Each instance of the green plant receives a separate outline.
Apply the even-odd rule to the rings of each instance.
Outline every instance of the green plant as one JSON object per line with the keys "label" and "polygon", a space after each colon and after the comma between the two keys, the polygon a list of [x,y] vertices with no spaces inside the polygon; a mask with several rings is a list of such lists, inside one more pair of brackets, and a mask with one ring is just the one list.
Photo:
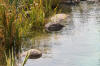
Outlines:
{"label": "green plant", "polygon": [[16,66],[15,57],[13,50],[11,51],[9,51],[9,55],[7,54],[6,53],[5,51],[6,62],[6,66]]}
{"label": "green plant", "polygon": [[[8,54],[5,52],[6,66],[18,66],[19,65],[17,61],[16,62],[17,59],[14,53],[13,48],[11,52],[9,49],[9,54]],[[26,63],[28,59],[30,53],[27,53],[27,54],[24,60],[23,61],[22,65],[20,66],[24,66]]]}
{"label": "green plant", "polygon": [[24,66],[26,63],[30,54],[31,53],[27,53],[27,54],[22,64],[22,66]]}
{"label": "green plant", "polygon": [[[31,34],[29,33],[34,33],[34,35],[37,33],[43,32],[44,30],[44,25],[48,22],[48,18],[56,13],[58,8],[59,2],[60,1],[54,0],[0,0],[0,30],[2,29],[2,35],[1,32],[0,31],[0,36],[1,34],[3,39],[4,40],[0,40],[0,44],[5,48],[5,53],[6,61],[8,66],[14,66],[16,58],[15,59],[15,55],[21,50],[21,37],[24,36]],[[22,65],[24,66],[24,65],[26,62],[28,58],[28,55],[27,55]],[[13,47],[13,51],[12,49]]]}
{"label": "green plant", "polygon": [[16,8],[14,6],[10,5],[7,3],[3,5],[0,5],[0,12],[1,16],[0,14],[1,20],[0,19],[1,23],[0,25],[3,27],[0,29],[4,30],[2,31],[3,35],[3,44],[5,47],[7,53],[9,51],[7,50],[12,50],[10,49],[14,47],[14,51],[16,51],[16,53],[20,50],[20,46],[21,46],[20,42],[19,29],[16,25]]}
{"label": "green plant", "polygon": [[[21,3],[23,6],[19,8],[20,13],[19,14],[19,18],[16,20],[21,24],[20,27],[20,32],[25,34],[22,35],[29,33],[28,34],[31,32],[35,32],[38,31],[39,32],[44,31],[44,26],[48,21],[47,22],[48,18],[49,16],[50,18],[50,16],[55,14],[57,11],[59,3],[59,1],[56,1],[55,5],[53,2],[53,0],[33,0],[33,1],[30,5],[30,2],[26,0]],[[55,8],[52,7],[55,6]]]}

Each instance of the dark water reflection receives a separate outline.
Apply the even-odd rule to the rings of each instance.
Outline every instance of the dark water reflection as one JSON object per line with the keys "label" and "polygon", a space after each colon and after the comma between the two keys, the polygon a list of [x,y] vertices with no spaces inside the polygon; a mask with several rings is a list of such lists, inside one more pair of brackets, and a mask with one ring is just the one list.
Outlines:
{"label": "dark water reflection", "polygon": [[39,59],[34,60],[30,59],[28,61],[25,66],[100,66],[100,5],[97,3],[92,4],[88,4],[83,2],[83,3],[79,4],[81,5],[76,7],[77,6],[72,7],[71,20],[69,25],[66,25],[66,27],[64,29],[57,33],[51,33],[53,34],[39,36],[30,40],[28,40],[22,43],[26,43],[24,47],[23,45],[23,50],[27,50],[31,48],[33,48],[40,49],[43,53],[43,57]]}

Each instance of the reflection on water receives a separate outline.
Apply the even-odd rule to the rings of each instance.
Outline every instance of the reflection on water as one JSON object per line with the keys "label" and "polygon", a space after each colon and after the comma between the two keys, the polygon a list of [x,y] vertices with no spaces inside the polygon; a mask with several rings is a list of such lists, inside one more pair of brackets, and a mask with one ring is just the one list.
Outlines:
{"label": "reflection on water", "polygon": [[23,42],[24,43],[23,50],[27,50],[31,48],[33,48],[40,49],[43,53],[43,57],[39,59],[34,60],[30,59],[28,61],[26,64],[26,66],[100,66],[100,5],[97,3],[92,4],[88,4],[85,2],[84,2],[79,5],[81,6],[76,6],[72,7],[72,11],[70,19],[71,19],[70,24],[65,27],[64,29],[57,33],[51,33],[53,34],[39,36]]}

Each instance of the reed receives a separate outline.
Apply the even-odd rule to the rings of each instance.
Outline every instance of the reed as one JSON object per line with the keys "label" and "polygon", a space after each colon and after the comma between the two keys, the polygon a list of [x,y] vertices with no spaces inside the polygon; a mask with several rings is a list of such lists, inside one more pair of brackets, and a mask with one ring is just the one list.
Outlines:
{"label": "reed", "polygon": [[59,4],[58,3],[60,2],[55,0],[56,2],[54,5],[53,0],[34,0],[30,5],[30,2],[26,0],[25,1],[20,4],[24,6],[20,7],[19,6],[19,10],[20,12],[18,22],[19,20],[21,24],[22,22],[21,26],[22,26],[20,29],[21,34],[23,32],[24,33],[29,32],[27,33],[34,31],[39,31],[37,32],[43,31],[44,27],[44,25],[49,21],[47,21],[50,16],[56,14],[57,12],[58,6]]}
{"label": "reed", "polygon": [[9,50],[9,54],[10,55],[6,54],[6,51],[5,54],[6,62],[6,66],[17,66],[15,60],[15,58],[14,53],[12,48],[12,52],[10,51]]}
{"label": "reed", "polygon": [[[0,0],[1,1],[0,6],[0,31],[2,28],[2,34],[1,33],[0,36],[1,34],[3,38],[3,43],[5,46],[6,50],[9,50],[9,48],[16,47],[15,49],[17,52],[19,48],[20,50],[20,39],[21,41],[20,37],[24,35],[25,37],[25,35],[31,33],[29,32],[37,31],[38,31],[38,32],[42,30],[43,32],[44,28],[43,30],[45,24],[48,22],[47,19],[47,18],[56,13],[57,8],[58,4],[58,1],[56,0],[19,0],[21,1],[17,0]],[[56,6],[54,9],[53,6]],[[0,39],[0,43],[2,42]]]}
{"label": "reed", "polygon": [[27,53],[27,54],[22,64],[22,66],[24,66],[26,63],[30,54],[31,53]]}
{"label": "reed", "polygon": [[16,61],[18,60],[14,54],[13,48],[12,51],[9,51],[9,56],[8,53],[7,55],[5,51],[5,54],[6,64],[4,65],[9,66],[19,66],[19,65],[20,64],[20,66],[26,66],[25,65],[27,61],[29,56],[29,53],[28,53],[21,64],[19,63]]}
{"label": "reed", "polygon": [[[0,45],[2,45],[3,46],[5,50],[5,54],[7,66],[16,66],[14,65],[16,61],[14,60],[16,60],[15,56],[20,50],[21,52],[21,37],[25,36],[31,33],[40,32],[44,32],[44,25],[48,22],[48,18],[52,15],[56,14],[57,12],[58,7],[59,3],[59,1],[57,0],[0,0]],[[23,63],[22,65],[24,66],[24,65],[26,62],[28,58],[28,56],[26,56],[26,58]],[[12,49],[13,47],[13,51]]]}
{"label": "reed", "polygon": [[21,43],[20,45],[20,42],[19,29],[17,28],[16,23],[16,8],[12,5],[11,5],[8,3],[4,3],[2,6],[0,3],[0,12],[1,16],[0,14],[1,20],[0,19],[1,23],[1,25],[0,23],[2,31],[3,35],[2,33],[3,37],[3,41],[2,45],[5,46],[6,52],[8,52],[8,50],[12,50],[10,49],[14,47],[14,49],[17,53],[19,51]]}

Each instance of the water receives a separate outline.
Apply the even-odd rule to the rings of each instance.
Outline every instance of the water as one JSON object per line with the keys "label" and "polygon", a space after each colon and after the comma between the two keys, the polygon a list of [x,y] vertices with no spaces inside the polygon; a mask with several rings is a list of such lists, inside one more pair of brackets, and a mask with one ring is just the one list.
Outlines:
{"label": "water", "polygon": [[79,5],[81,6],[73,6],[72,9],[70,20],[70,24],[66,26],[63,30],[59,31],[59,32],[46,35],[42,35],[35,38],[33,38],[30,40],[25,41],[28,43],[24,46],[23,50],[31,49],[32,48],[41,49],[43,53],[43,56],[39,59],[29,59],[26,64],[25,66],[100,66],[100,5],[97,3],[92,4],[88,4],[85,2],[84,2]]}

